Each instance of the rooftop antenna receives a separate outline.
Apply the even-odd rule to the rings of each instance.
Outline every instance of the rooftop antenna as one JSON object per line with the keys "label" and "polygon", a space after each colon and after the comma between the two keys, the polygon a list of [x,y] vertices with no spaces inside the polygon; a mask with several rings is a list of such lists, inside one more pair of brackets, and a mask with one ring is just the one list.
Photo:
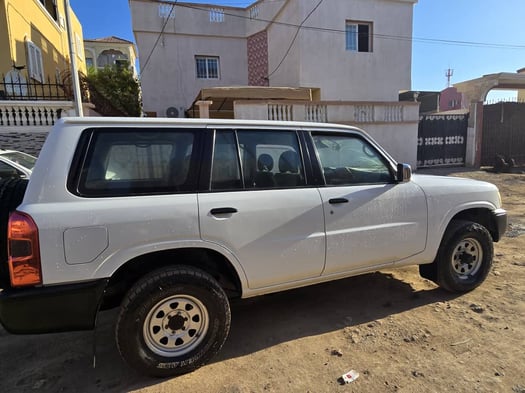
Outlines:
{"label": "rooftop antenna", "polygon": [[447,78],[447,87],[448,89],[451,85],[451,77],[453,76],[454,72],[454,70],[449,68],[449,69],[446,70],[446,74],[445,75]]}

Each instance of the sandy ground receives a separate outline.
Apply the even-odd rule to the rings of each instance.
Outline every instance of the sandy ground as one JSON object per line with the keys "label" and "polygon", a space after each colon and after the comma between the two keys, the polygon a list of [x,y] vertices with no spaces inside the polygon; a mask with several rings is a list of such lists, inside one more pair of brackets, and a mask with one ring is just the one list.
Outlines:
{"label": "sandy ground", "polygon": [[[525,290],[525,174],[495,174],[478,171],[452,174],[490,181],[499,186],[510,223],[508,234],[496,245],[494,267],[486,282],[473,292],[459,296],[451,295],[419,277],[417,267],[375,273],[302,289],[236,302],[232,306],[232,325],[230,337],[222,350],[212,363],[190,374],[166,380],[145,378],[136,374],[121,361],[113,339],[114,310],[102,313],[96,335],[97,368],[92,368],[94,332],[83,332],[25,336],[10,335],[0,328],[0,392],[209,392],[214,393],[277,392],[508,392],[525,393]],[[356,381],[347,385],[338,384],[338,378],[352,368],[361,374]]]}

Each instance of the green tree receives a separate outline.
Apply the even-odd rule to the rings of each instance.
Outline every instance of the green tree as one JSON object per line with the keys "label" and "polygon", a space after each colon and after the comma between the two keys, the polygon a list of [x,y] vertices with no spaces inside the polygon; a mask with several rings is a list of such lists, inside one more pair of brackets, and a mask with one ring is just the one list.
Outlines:
{"label": "green tree", "polygon": [[121,65],[99,69],[90,68],[85,80],[89,94],[90,101],[94,104],[96,109],[100,114],[108,116],[141,116],[142,110],[140,88],[139,84],[128,64]]}

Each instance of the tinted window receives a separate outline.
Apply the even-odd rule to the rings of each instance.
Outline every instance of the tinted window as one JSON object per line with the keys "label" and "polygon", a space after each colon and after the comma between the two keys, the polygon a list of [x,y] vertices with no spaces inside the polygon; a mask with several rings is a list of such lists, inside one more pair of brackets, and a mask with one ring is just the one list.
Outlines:
{"label": "tinted window", "polygon": [[217,131],[215,144],[212,174],[212,190],[219,190],[253,188],[261,189],[270,188],[297,187],[305,185],[305,177],[299,144],[296,132],[292,131],[269,131],[240,130],[236,131]]}
{"label": "tinted window", "polygon": [[36,157],[34,157],[28,154],[21,152],[15,151],[11,151],[13,152],[7,152],[2,154],[2,156],[7,158],[12,161],[21,165],[24,167],[32,170],[34,167],[36,163]]}
{"label": "tinted window", "polygon": [[98,196],[150,194],[184,191],[190,191],[195,188],[196,176],[190,176],[191,171],[196,169],[192,158],[195,135],[194,130],[154,130],[106,129],[93,131],[91,140],[86,155],[86,159],[80,170],[78,185],[78,191],[81,195],[90,196]]}
{"label": "tinted window", "polygon": [[346,185],[364,183],[383,183],[392,181],[393,178],[388,166],[383,157],[376,149],[365,140],[356,136],[346,135],[327,135],[319,134],[313,136],[314,143],[319,157],[326,183],[329,185]]}
{"label": "tinted window", "polygon": [[23,173],[19,171],[15,168],[1,161],[0,162],[0,178],[16,177],[20,177],[23,176]]}
{"label": "tinted window", "polygon": [[245,181],[246,186],[256,188],[293,187],[305,185],[305,179],[299,144],[296,132],[292,131],[260,131],[242,130],[238,132],[239,143],[242,147]]}
{"label": "tinted window", "polygon": [[237,148],[234,131],[217,131],[215,141],[212,167],[211,190],[226,190],[242,188],[240,167]]}

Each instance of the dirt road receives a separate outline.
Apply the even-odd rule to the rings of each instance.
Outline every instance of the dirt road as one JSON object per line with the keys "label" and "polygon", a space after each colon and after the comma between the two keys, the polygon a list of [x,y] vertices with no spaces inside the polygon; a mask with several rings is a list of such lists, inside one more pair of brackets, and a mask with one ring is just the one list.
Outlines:
{"label": "dirt road", "polygon": [[[232,306],[232,325],[230,337],[218,357],[210,364],[188,375],[167,380],[151,379],[137,375],[121,361],[113,339],[114,312],[103,312],[96,335],[97,368],[92,368],[93,332],[66,333],[36,336],[12,336],[0,328],[0,392],[199,392],[222,393],[279,392],[506,392],[525,393],[525,215],[525,174],[494,174],[478,171],[452,174],[490,181],[499,186],[510,223],[508,234],[496,245],[494,267],[486,282],[477,290],[461,296],[450,295],[419,276],[417,267],[380,272],[307,288],[236,302]],[[357,370],[361,376],[352,384],[340,385],[337,380],[345,371]]]}

